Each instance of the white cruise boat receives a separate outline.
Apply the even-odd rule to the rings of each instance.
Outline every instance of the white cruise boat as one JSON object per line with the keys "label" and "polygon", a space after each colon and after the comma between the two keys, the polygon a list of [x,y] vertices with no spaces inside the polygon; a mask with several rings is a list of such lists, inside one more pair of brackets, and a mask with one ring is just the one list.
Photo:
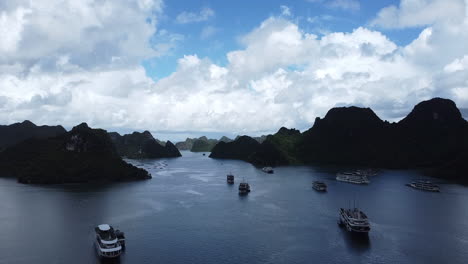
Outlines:
{"label": "white cruise boat", "polygon": [[274,173],[274,171],[272,167],[263,167],[262,170],[264,172],[270,174]]}
{"label": "white cruise boat", "polygon": [[338,225],[346,227],[347,231],[355,233],[367,234],[370,230],[370,226],[367,215],[363,212],[361,211],[357,208],[351,209],[347,209],[341,208],[340,207]]}
{"label": "white cruise boat", "polygon": [[313,189],[314,189],[321,192],[326,192],[327,190],[327,186],[324,182],[318,181],[313,181],[312,185]]}
{"label": "white cruise boat", "polygon": [[370,182],[367,177],[367,176],[359,174],[360,173],[350,172],[339,172],[341,173],[337,173],[336,178],[337,181],[339,181],[357,184],[369,184]]}
{"label": "white cruise boat", "polygon": [[440,190],[439,186],[436,185],[429,181],[423,180],[416,180],[418,181],[414,181],[406,185],[415,189],[426,191],[435,192],[439,192]]}
{"label": "white cruise boat", "polygon": [[[96,237],[95,241],[95,245],[98,255],[103,258],[116,258],[120,257],[123,248],[120,241],[118,241],[122,238],[117,237],[116,231],[108,224],[100,224],[95,229]],[[123,233],[119,231],[123,238]]]}

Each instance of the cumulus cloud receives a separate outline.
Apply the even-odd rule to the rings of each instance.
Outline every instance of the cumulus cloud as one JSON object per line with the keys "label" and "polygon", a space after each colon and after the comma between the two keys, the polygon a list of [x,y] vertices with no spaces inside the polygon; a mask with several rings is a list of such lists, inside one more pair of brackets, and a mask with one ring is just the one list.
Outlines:
{"label": "cumulus cloud", "polygon": [[386,28],[402,28],[422,26],[430,25],[439,22],[462,23],[465,18],[467,8],[465,0],[401,0],[399,6],[392,5],[384,8],[379,11],[375,19],[371,20],[371,25]]}
{"label": "cumulus cloud", "polygon": [[185,11],[179,14],[176,18],[176,22],[180,24],[183,24],[206,21],[215,15],[215,11],[210,8],[206,7],[201,9],[199,13],[193,12],[189,12]]}
{"label": "cumulus cloud", "polygon": [[[227,52],[227,65],[219,65],[196,54],[184,56],[177,61],[177,69],[170,75],[156,82],[148,77],[138,58],[153,56],[157,52],[151,39],[166,36],[170,39],[171,33],[155,30],[159,4],[149,1],[141,1],[141,5],[117,1],[106,2],[110,6],[100,11],[89,7],[82,9],[97,19],[69,29],[84,36],[72,36],[68,41],[60,40],[51,47],[41,47],[53,42],[49,37],[62,38],[70,22],[54,24],[56,32],[49,33],[46,26],[30,22],[52,19],[26,2],[3,9],[1,23],[21,24],[17,31],[3,47],[0,62],[0,119],[7,123],[29,119],[38,123],[72,125],[85,121],[96,127],[136,129],[156,131],[181,131],[230,132],[246,134],[261,132],[272,132],[282,126],[305,129],[311,126],[316,116],[323,116],[332,106],[359,105],[373,108],[382,118],[397,120],[409,112],[416,102],[436,96],[450,97],[462,108],[468,108],[468,45],[468,23],[465,16],[463,23],[452,23],[451,19],[441,20],[422,30],[418,37],[406,46],[399,46],[376,29],[359,27],[350,32],[332,32],[319,36],[309,33],[285,16],[268,18],[240,39],[241,48]],[[117,32],[107,32],[115,29],[104,11],[126,7],[132,16],[137,14],[140,19],[131,19],[140,29],[122,26]],[[133,46],[121,44],[129,41],[121,35],[132,36],[139,40],[135,47],[146,47],[142,50],[123,52]],[[34,38],[38,50],[22,53],[29,45],[22,40]],[[32,29],[45,32],[35,36]],[[17,11],[20,7],[27,11]],[[116,41],[108,46],[110,40]]]}

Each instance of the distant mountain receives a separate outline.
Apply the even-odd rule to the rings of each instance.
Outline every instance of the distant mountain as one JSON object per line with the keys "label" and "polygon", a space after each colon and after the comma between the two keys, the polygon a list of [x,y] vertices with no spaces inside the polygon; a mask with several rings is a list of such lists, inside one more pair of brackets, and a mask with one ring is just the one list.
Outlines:
{"label": "distant mountain", "polygon": [[43,138],[54,137],[67,132],[62,126],[37,126],[33,123],[27,120],[25,122],[8,125],[0,125],[0,150],[6,147],[11,146],[15,144],[30,138]]}
{"label": "distant mountain", "polygon": [[[268,135],[261,135],[263,136],[255,137],[250,137],[252,138],[258,142],[259,143],[261,143],[266,140],[267,136]],[[240,137],[242,136],[236,136],[234,140],[236,140]]]}
{"label": "distant mountain", "polygon": [[69,132],[51,138],[43,139],[32,138],[5,149],[0,155],[0,167],[1,175],[12,176],[17,177],[18,181],[24,183],[39,183],[44,184],[94,182],[99,181],[117,181],[147,179],[151,177],[147,171],[135,167],[122,160],[118,154],[108,134],[105,130],[89,128],[86,123],[84,123],[75,127]]}
{"label": "distant mountain", "polygon": [[109,133],[109,135],[116,148],[119,155],[123,157],[134,159],[159,158],[176,157],[180,157],[181,155],[178,149],[168,140],[163,147],[161,142],[156,140],[149,131],[145,131],[141,133],[135,132],[122,136],[115,132]]}
{"label": "distant mountain", "polygon": [[332,108],[323,119],[317,118],[312,128],[302,133],[293,129],[281,128],[276,134],[267,136],[264,142],[260,144],[251,138],[247,141],[240,142],[234,141],[232,145],[218,144],[213,150],[211,157],[216,158],[230,158],[244,160],[257,165],[318,164],[328,164],[393,168],[421,168],[434,175],[463,182],[468,183],[468,174],[462,177],[459,172],[465,172],[468,149],[468,122],[464,119],[453,101],[440,98],[436,98],[417,104],[409,115],[398,123],[391,123],[381,120],[370,108],[348,107]]}
{"label": "distant mountain", "polygon": [[256,140],[250,137],[246,136],[240,136],[235,140],[231,142],[225,143],[227,142],[220,142],[213,148],[211,152],[210,157],[214,158],[233,159],[238,159],[248,161],[250,156],[254,153],[259,144]]}
{"label": "distant mountain", "polygon": [[297,145],[301,138],[301,134],[299,130],[293,129],[288,129],[282,126],[276,134],[266,136],[265,138],[255,151],[249,158],[249,162],[250,162],[256,165],[267,166],[274,166],[292,164],[298,164],[302,163],[298,160]]}
{"label": "distant mountain", "polygon": [[226,143],[234,141],[233,140],[225,136],[223,136],[218,140],[221,142],[225,142]]}
{"label": "distant mountain", "polygon": [[193,152],[211,152],[214,146],[219,142],[231,142],[232,140],[227,137],[223,136],[220,140],[213,139],[209,139],[205,136],[203,136],[199,138],[187,138],[185,141],[176,143],[176,147],[181,150],[189,150]]}
{"label": "distant mountain", "polygon": [[193,146],[194,141],[198,139],[195,138],[187,138],[186,140],[181,142],[178,142],[174,145],[180,150],[191,150]]}
{"label": "distant mountain", "polygon": [[203,136],[195,140],[191,149],[192,152],[210,152],[214,146],[218,143],[218,140],[213,139],[209,139]]}
{"label": "distant mountain", "polygon": [[468,120],[468,108],[460,108],[460,113],[461,111],[462,117],[466,120]]}

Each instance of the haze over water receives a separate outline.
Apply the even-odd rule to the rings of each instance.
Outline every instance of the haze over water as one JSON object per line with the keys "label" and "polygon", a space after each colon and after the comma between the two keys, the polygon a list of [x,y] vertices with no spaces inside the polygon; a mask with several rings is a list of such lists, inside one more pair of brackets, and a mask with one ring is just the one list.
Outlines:
{"label": "haze over water", "polygon": [[[211,159],[199,153],[183,152],[182,158],[130,162],[149,171],[153,176],[152,180],[102,186],[76,185],[59,185],[47,186],[18,184],[15,180],[0,178],[0,263],[99,263],[93,246],[94,226],[101,223],[108,223],[126,232],[127,248],[119,263],[465,263],[468,258],[468,188],[455,184],[440,184],[442,193],[426,193],[406,187],[405,183],[422,176],[412,171],[385,171],[371,179],[369,187],[336,182],[334,178],[338,168],[308,167],[276,167],[274,175],[267,174],[247,163],[239,161]],[[356,239],[337,225],[338,209],[354,202],[370,217],[371,229],[368,239]],[[240,197],[237,192],[238,184],[243,177],[250,183],[252,191],[247,197]],[[311,188],[312,180],[324,180],[328,186],[328,193],[318,193]],[[236,185],[226,185],[226,175],[229,171],[235,175]]]}

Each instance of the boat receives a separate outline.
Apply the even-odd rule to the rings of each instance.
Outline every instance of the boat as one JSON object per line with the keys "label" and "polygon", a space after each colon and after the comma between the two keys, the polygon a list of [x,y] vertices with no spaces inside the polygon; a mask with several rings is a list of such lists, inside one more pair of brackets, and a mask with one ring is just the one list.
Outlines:
{"label": "boat", "polygon": [[273,174],[274,172],[273,168],[271,167],[264,167],[263,166],[262,171],[269,174]]}
{"label": "boat", "polygon": [[118,240],[118,241],[120,244],[123,250],[124,248],[125,250],[125,236],[124,232],[123,232],[118,229],[116,230],[115,231],[116,236]]}
{"label": "boat", "polygon": [[[95,245],[97,253],[100,257],[105,258],[116,258],[120,257],[123,249],[120,241],[123,237],[123,241],[125,241],[125,236],[124,238],[123,232],[119,231],[118,232],[114,231],[113,227],[107,224],[102,224],[95,227],[96,238],[95,239]],[[121,236],[120,239],[117,235],[117,232]]]}
{"label": "boat", "polygon": [[324,182],[318,181],[313,181],[312,185],[313,189],[317,190],[318,191],[324,192],[327,191],[327,186]]}
{"label": "boat", "polygon": [[349,209],[340,208],[339,213],[339,217],[338,224],[343,227],[345,227],[347,231],[354,233],[361,234],[367,234],[370,230],[370,226],[367,215],[363,212],[357,208]]}
{"label": "boat", "polygon": [[417,180],[407,184],[406,185],[415,189],[426,191],[435,192],[439,192],[440,190],[439,186],[434,184],[430,181],[424,180]]}
{"label": "boat", "polygon": [[249,193],[250,191],[250,185],[246,182],[244,181],[239,184],[239,195],[245,195]]}
{"label": "boat", "polygon": [[229,174],[227,176],[227,183],[230,184],[234,184],[234,176],[235,175]]}
{"label": "boat", "polygon": [[354,172],[339,172],[341,173],[337,173],[336,178],[337,181],[339,181],[357,184],[369,184],[370,182],[367,177],[367,176]]}

